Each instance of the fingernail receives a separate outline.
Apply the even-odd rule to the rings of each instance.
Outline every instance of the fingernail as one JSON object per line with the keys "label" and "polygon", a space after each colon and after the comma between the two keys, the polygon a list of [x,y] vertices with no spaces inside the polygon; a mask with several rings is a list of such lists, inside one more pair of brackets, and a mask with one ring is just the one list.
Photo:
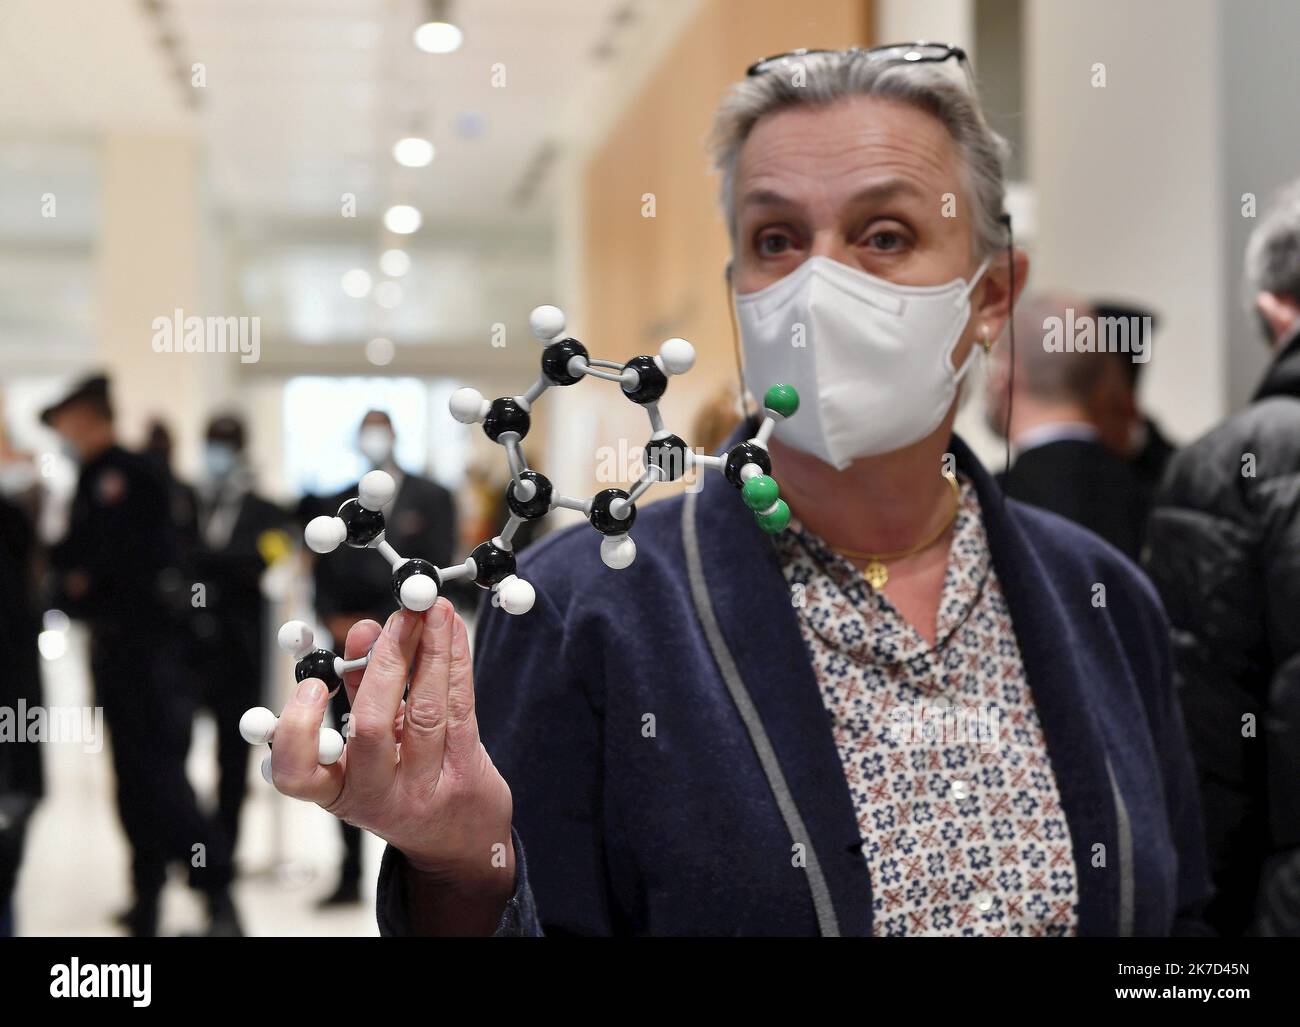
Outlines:
{"label": "fingernail", "polygon": [[325,687],[321,681],[317,679],[309,678],[304,680],[298,685],[294,697],[296,702],[303,705],[316,705],[325,694]]}
{"label": "fingernail", "polygon": [[448,604],[439,599],[432,608],[430,612],[430,625],[434,627],[441,627],[446,623],[448,616],[448,612],[450,608]]}
{"label": "fingernail", "polygon": [[390,621],[392,632],[396,640],[400,643],[408,639],[414,629],[417,617],[404,610],[400,610],[394,614],[395,622]]}

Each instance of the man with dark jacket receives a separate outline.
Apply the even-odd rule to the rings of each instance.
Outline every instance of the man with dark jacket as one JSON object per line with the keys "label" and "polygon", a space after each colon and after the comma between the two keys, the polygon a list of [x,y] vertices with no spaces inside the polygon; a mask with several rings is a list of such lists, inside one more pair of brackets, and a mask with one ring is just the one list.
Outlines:
{"label": "man with dark jacket", "polygon": [[1198,769],[1212,874],[1218,892],[1206,916],[1222,934],[1300,935],[1300,187],[1293,187],[1253,234],[1247,254],[1248,291],[1275,356],[1249,406],[1173,457],[1151,520],[1147,569],[1161,594],[1172,625],[1176,680]]}
{"label": "man with dark jacket", "polygon": [[1125,460],[1108,449],[1096,410],[1116,358],[1109,353],[1069,348],[1064,350],[1044,344],[1048,323],[1079,323],[1096,315],[1084,299],[1064,295],[1044,294],[1023,300],[1014,314],[1018,339],[1013,375],[1005,348],[999,347],[988,382],[988,424],[999,434],[1007,430],[1016,455],[1013,465],[998,480],[1008,496],[1061,515],[1094,532],[1134,560],[1138,558],[1147,513],[1138,476]]}
{"label": "man with dark jacket", "polygon": [[196,541],[188,556],[194,582],[204,584],[205,604],[194,609],[188,619],[194,661],[200,680],[200,700],[213,714],[217,728],[219,775],[217,816],[231,850],[236,849],[240,814],[246,792],[249,748],[239,732],[239,722],[244,711],[263,702],[267,606],[260,587],[263,573],[274,560],[290,551],[292,544],[286,530],[289,515],[254,490],[253,476],[246,459],[246,430],[243,422],[232,415],[214,417],[207,428],[204,455],[205,473],[196,489]]}
{"label": "man with dark jacket", "polygon": [[174,601],[180,556],[167,485],[149,461],[117,444],[107,377],[89,377],[40,416],[58,435],[80,470],[65,537],[50,551],[53,603],[90,627],[90,675],[110,733],[119,814],[132,849],[132,877],[136,902],[122,918],[133,935],[153,936],[157,931],[160,899],[168,862],[185,862],[191,885],[206,894],[212,934],[227,935],[242,933],[229,890],[232,873],[230,852],[220,831],[201,811],[184,770],[190,739],[192,709],[181,673]]}

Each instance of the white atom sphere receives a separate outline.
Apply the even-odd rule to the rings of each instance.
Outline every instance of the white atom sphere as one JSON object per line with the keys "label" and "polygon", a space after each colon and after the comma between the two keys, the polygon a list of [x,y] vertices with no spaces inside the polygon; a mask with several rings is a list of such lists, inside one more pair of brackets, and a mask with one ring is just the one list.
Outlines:
{"label": "white atom sphere", "polygon": [[292,655],[296,658],[301,658],[314,647],[314,634],[311,628],[304,622],[300,620],[291,620],[282,625],[277,634],[277,643],[282,650]]}
{"label": "white atom sphere", "polygon": [[622,537],[607,537],[601,542],[600,553],[602,560],[606,566],[616,570],[622,570],[634,562],[636,554],[636,544],[629,535]]}
{"label": "white atom sphere", "polygon": [[534,604],[535,598],[535,590],[529,582],[515,576],[512,576],[499,584],[498,591],[501,608],[511,615],[519,615],[528,612]]}
{"label": "white atom sphere", "polygon": [[565,329],[565,315],[558,307],[551,305],[542,305],[535,308],[530,314],[529,321],[532,332],[539,340],[550,341],[560,335]]}
{"label": "white atom sphere", "polygon": [[416,574],[404,581],[401,587],[400,592],[402,606],[406,609],[415,612],[422,612],[429,609],[435,602],[438,594],[436,584],[430,576],[423,574]]}
{"label": "white atom sphere", "polygon": [[358,499],[361,506],[368,510],[376,511],[391,502],[396,492],[395,480],[386,471],[375,469],[363,476],[358,486]]}
{"label": "white atom sphere", "polygon": [[346,538],[346,526],[340,518],[334,516],[322,515],[311,520],[304,531],[304,539],[311,550],[319,554],[326,554],[334,551]]}
{"label": "white atom sphere", "polygon": [[239,725],[239,730],[242,738],[250,744],[266,744],[272,740],[277,722],[277,718],[271,710],[265,707],[256,707],[248,709],[242,716]]}
{"label": "white atom sphere", "polygon": [[272,757],[269,755],[264,758],[260,766],[261,775],[268,784],[274,785],[272,774]]}
{"label": "white atom sphere", "polygon": [[696,357],[696,351],[692,344],[682,338],[672,338],[665,341],[660,348],[659,353],[665,369],[668,374],[682,374],[688,371],[693,367]]}
{"label": "white atom sphere", "polygon": [[485,401],[481,393],[472,388],[467,387],[457,390],[449,399],[449,409],[454,419],[462,423],[469,424],[475,423],[482,419],[484,413]]}
{"label": "white atom sphere", "polygon": [[342,736],[337,730],[330,728],[320,728],[318,744],[318,763],[327,766],[336,763],[343,753],[344,747],[344,740]]}

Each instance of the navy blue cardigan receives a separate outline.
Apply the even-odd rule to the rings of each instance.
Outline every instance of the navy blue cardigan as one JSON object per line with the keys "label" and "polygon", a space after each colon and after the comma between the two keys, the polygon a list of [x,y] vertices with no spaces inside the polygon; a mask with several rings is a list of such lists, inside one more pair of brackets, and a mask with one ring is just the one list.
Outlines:
{"label": "navy blue cardigan", "polygon": [[[518,618],[485,606],[474,646],[477,707],[484,744],[512,789],[518,872],[498,934],[669,935],[868,935],[871,931],[871,885],[849,790],[775,548],[724,476],[709,470],[701,489],[642,507],[632,532],[639,550],[633,566],[617,572],[601,564],[598,537],[583,523],[547,536],[520,556],[521,572],[538,590],[534,610]],[[979,493],[993,559],[1013,620],[1069,827],[1078,879],[1080,935],[1200,933],[1208,888],[1198,798],[1181,720],[1171,689],[1168,627],[1154,590],[1137,568],[1099,538],[1052,514],[1006,500],[967,447],[955,436],[950,448]],[[381,934],[405,934],[401,854],[389,847],[381,868],[377,909]],[[756,431],[753,419],[733,432],[726,448]]]}

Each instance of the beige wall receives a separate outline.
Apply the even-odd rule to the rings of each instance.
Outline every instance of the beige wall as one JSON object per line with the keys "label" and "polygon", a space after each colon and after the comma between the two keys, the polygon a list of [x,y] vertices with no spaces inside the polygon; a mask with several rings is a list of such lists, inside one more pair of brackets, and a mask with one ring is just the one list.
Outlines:
{"label": "beige wall", "polygon": [[[680,335],[695,344],[699,361],[689,374],[672,382],[661,406],[669,428],[693,444],[692,420],[700,407],[720,389],[737,381],[723,272],[730,248],[717,204],[717,181],[710,168],[705,143],[714,109],[725,89],[756,58],[802,46],[830,48],[866,44],[871,10],[867,0],[827,0],[811,8],[779,0],[707,0],[591,154],[579,177],[580,198],[571,213],[578,221],[579,304],[574,321],[594,357],[618,359],[656,352],[663,339]],[[550,411],[557,420],[553,451],[563,451],[563,482],[582,489],[581,472],[593,462],[593,447],[623,439],[636,449],[650,436],[644,412],[619,396],[613,384],[584,382]],[[654,194],[655,218],[642,217],[644,194]],[[670,494],[668,487],[657,487],[647,498]]]}

